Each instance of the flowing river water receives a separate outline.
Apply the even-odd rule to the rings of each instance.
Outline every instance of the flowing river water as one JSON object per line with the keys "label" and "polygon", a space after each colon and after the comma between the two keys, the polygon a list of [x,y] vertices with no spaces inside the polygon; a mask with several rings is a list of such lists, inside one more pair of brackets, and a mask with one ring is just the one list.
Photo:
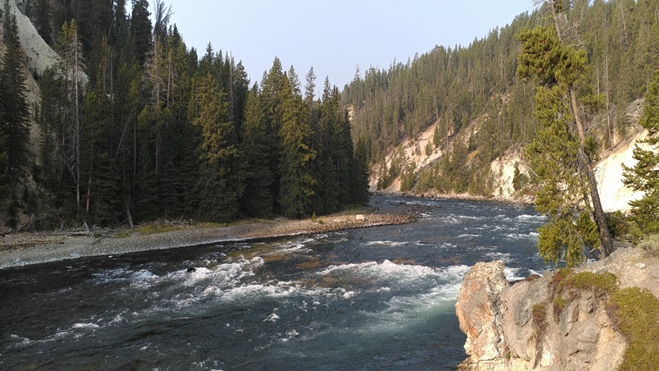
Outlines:
{"label": "flowing river water", "polygon": [[546,221],[530,208],[490,202],[375,197],[371,202],[384,209],[422,205],[423,213],[418,222],[400,226],[385,226],[315,235],[228,243],[124,255],[88,258],[0,270],[0,370],[399,370],[454,369],[466,356],[463,348],[465,337],[460,331],[453,306],[464,274],[477,261],[505,260],[507,278],[518,279],[547,267],[537,253],[537,228]]}

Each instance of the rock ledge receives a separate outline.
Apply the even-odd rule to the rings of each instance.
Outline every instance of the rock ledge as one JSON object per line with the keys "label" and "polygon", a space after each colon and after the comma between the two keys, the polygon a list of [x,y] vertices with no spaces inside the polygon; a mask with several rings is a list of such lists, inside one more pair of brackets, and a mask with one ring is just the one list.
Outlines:
{"label": "rock ledge", "polygon": [[[468,337],[464,348],[469,356],[458,368],[462,370],[616,370],[622,362],[627,345],[624,337],[617,329],[606,308],[607,298],[589,290],[582,290],[564,303],[564,308],[559,312],[554,312],[554,298],[550,285],[554,272],[544,272],[543,277],[521,281],[511,285],[505,278],[503,261],[476,263],[465,276],[455,306],[461,329]],[[619,287],[635,286],[648,288],[655,296],[659,297],[659,259],[646,257],[641,249],[626,248],[618,250],[604,261],[586,265],[574,272],[612,273],[617,276]]]}

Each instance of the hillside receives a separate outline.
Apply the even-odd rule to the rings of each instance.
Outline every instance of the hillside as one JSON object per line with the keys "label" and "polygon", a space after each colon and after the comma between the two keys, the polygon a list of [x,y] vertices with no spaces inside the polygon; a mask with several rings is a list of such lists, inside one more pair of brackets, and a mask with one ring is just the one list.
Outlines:
{"label": "hillside", "polygon": [[[384,162],[374,164],[371,168],[370,184],[371,190],[395,194],[403,192],[426,197],[441,197],[446,196],[466,198],[483,197],[483,195],[474,195],[467,192],[459,194],[453,193],[443,193],[419,183],[418,179],[425,176],[424,172],[436,165],[445,153],[450,153],[452,147],[448,146],[448,151],[443,147],[436,147],[428,151],[424,150],[432,145],[433,134],[437,127],[436,123],[414,138],[405,139],[393,152],[386,155]],[[640,193],[635,193],[622,183],[622,165],[631,166],[635,161],[632,156],[636,143],[647,137],[647,131],[638,127],[638,118],[642,105],[642,101],[632,103],[628,108],[631,131],[626,138],[612,148],[607,148],[602,154],[602,159],[594,166],[605,212],[612,212],[618,210],[627,212],[630,208],[629,201],[640,197]],[[509,149],[502,155],[491,162],[490,172],[492,193],[485,197],[508,201],[532,201],[531,197],[522,192],[516,192],[513,184],[516,165],[522,174],[529,177],[529,170],[524,161],[522,150]],[[396,160],[403,163],[401,173],[385,188],[378,188],[382,183],[383,168],[389,169]],[[403,188],[406,178],[416,180],[415,188]],[[416,164],[412,172],[408,171],[410,164]]]}
{"label": "hillside", "polygon": [[[343,93],[344,103],[353,109],[353,124],[356,137],[368,144],[371,169],[370,189],[386,192],[408,192],[419,195],[456,195],[524,199],[533,194],[531,187],[512,187],[515,163],[527,180],[529,176],[522,149],[534,136],[539,124],[533,114],[535,87],[516,76],[517,56],[522,44],[516,38],[522,29],[550,23],[551,18],[546,9],[540,8],[532,14],[521,14],[506,27],[492,30],[486,37],[476,40],[466,47],[447,48],[440,46],[403,64],[398,62],[385,69],[371,68],[347,86]],[[580,94],[600,95],[606,104],[594,112],[583,112],[587,119],[586,134],[597,140],[601,161],[597,167],[600,187],[608,210],[625,208],[631,192],[622,188],[619,165],[631,157],[632,143],[641,135],[638,120],[642,107],[642,99],[659,59],[659,24],[655,16],[659,5],[650,1],[574,1],[563,20],[568,42],[586,50],[590,65],[585,81],[581,81]]]}

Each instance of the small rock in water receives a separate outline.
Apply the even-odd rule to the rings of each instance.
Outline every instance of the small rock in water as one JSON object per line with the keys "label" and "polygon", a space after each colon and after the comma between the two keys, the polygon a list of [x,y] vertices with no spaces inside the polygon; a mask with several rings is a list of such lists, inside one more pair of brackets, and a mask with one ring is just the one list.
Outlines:
{"label": "small rock in water", "polygon": [[196,268],[192,267],[188,268],[186,271],[187,273],[191,273],[196,272]]}

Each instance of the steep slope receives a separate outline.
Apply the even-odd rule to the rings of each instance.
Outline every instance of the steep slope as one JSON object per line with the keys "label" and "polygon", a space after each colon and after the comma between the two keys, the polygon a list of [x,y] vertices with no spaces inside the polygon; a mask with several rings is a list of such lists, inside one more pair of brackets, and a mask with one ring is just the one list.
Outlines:
{"label": "steep slope", "polygon": [[[551,17],[541,7],[532,14],[521,14],[506,27],[493,30],[486,37],[476,40],[467,47],[444,48],[440,46],[403,64],[392,64],[389,69],[371,68],[344,89],[344,103],[352,108],[353,132],[369,146],[369,158],[372,166],[371,189],[386,192],[406,192],[430,196],[499,197],[505,199],[529,199],[534,191],[523,187],[530,175],[522,155],[524,146],[531,141],[540,125],[534,115],[535,91],[533,85],[520,80],[515,75],[520,42],[516,39],[521,30],[546,23]],[[590,65],[580,95],[597,94],[605,104],[597,109],[586,109],[582,114],[586,122],[585,132],[598,140],[601,160],[596,167],[605,210],[628,209],[627,203],[634,195],[622,185],[620,164],[631,165],[631,154],[639,135],[637,123],[643,97],[659,56],[659,19],[651,15],[659,13],[659,3],[614,0],[607,2],[571,1],[565,20],[570,26],[565,38],[587,51]]]}
{"label": "steep slope", "polygon": [[[405,175],[417,180],[422,173],[440,161],[445,154],[451,155],[452,143],[447,146],[433,147],[433,133],[437,127],[435,123],[418,136],[404,140],[399,146],[385,156],[384,165],[379,163],[371,168],[370,186],[372,191],[377,191],[383,177],[390,173],[382,169],[390,169],[393,164],[401,167],[400,174],[390,181],[388,186],[380,191],[387,193],[399,193],[403,192],[423,196],[447,196],[467,198],[476,196],[465,193],[461,194],[451,193],[447,194],[432,190],[401,189]],[[647,131],[640,130],[638,123],[643,104],[643,99],[631,103],[627,109],[630,120],[628,137],[613,148],[606,150],[602,155],[602,159],[594,166],[604,210],[608,212],[630,210],[629,201],[639,198],[641,194],[633,191],[623,184],[623,165],[634,166],[633,151],[637,142],[647,137]],[[529,170],[525,163],[522,151],[511,149],[492,161],[490,167],[492,190],[491,197],[509,201],[532,201],[529,195],[515,191],[514,182],[515,166],[523,176],[529,177]],[[413,169],[412,174],[406,174],[405,169]],[[460,138],[456,140],[470,141],[468,138]],[[474,125],[470,127],[472,131],[476,130]]]}
{"label": "steep slope", "polygon": [[57,62],[59,58],[57,54],[41,37],[28,17],[19,10],[17,3],[23,3],[19,0],[10,1],[10,8],[12,13],[16,18],[19,34],[19,38],[24,52],[28,59],[28,65],[31,71],[34,71],[40,75],[45,69],[53,67]]}

